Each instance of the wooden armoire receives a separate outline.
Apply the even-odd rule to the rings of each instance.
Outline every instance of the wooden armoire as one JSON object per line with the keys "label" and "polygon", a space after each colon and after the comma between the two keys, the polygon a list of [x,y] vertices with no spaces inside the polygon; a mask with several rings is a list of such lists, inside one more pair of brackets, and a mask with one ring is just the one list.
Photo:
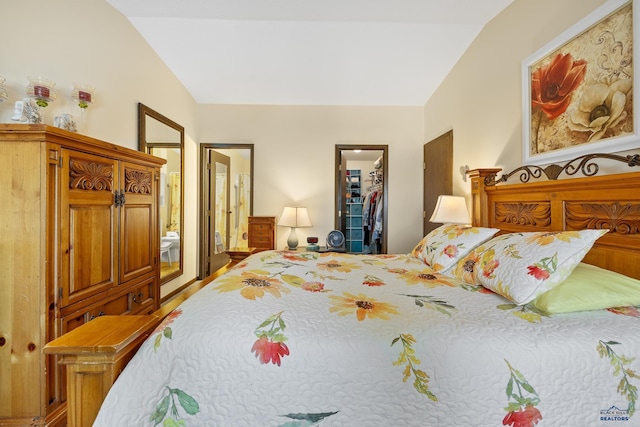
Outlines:
{"label": "wooden armoire", "polygon": [[47,342],[101,315],[148,314],[159,308],[159,236],[158,211],[159,169],[165,161],[144,153],[45,125],[0,124],[0,425],[64,425],[66,420],[64,367],[58,365],[55,356],[45,356],[41,350]]}

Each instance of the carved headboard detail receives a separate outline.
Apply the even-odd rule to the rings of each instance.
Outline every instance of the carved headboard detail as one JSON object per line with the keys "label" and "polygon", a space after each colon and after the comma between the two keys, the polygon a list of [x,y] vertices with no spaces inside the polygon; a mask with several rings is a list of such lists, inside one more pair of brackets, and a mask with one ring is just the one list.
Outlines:
{"label": "carved headboard detail", "polygon": [[640,166],[640,154],[622,156],[613,154],[597,153],[580,156],[569,161],[563,165],[551,164],[544,167],[533,165],[527,165],[519,167],[497,179],[497,172],[486,176],[485,180],[487,185],[494,185],[502,182],[506,182],[515,174],[520,173],[519,177],[521,182],[525,183],[530,181],[533,178],[541,178],[543,173],[548,180],[556,180],[563,172],[570,176],[580,173],[585,176],[595,176],[599,171],[599,165],[592,160],[597,159],[606,159],[614,161],[626,163],[629,167]]}
{"label": "carved headboard detail", "polygon": [[467,172],[471,179],[473,225],[499,228],[503,232],[553,231],[589,229],[610,229],[609,233],[599,239],[585,258],[585,262],[623,273],[640,279],[640,172],[575,178],[559,180],[493,185],[490,177],[498,175],[499,169],[477,169]]}

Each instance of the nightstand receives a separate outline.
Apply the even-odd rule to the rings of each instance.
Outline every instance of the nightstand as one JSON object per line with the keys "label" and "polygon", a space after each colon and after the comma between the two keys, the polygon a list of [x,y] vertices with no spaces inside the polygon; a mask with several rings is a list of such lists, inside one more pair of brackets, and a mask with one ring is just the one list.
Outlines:
{"label": "nightstand", "polygon": [[259,249],[254,247],[244,248],[234,247],[224,252],[231,258],[232,266],[240,262],[249,256],[259,251]]}

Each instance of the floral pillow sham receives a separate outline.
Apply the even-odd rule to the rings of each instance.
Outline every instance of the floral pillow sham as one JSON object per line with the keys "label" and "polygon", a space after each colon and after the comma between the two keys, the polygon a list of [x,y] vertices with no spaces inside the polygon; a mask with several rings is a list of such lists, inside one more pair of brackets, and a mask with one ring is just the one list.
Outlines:
{"label": "floral pillow sham", "polygon": [[412,251],[411,254],[424,262],[435,271],[443,271],[455,265],[458,260],[463,257],[476,247],[489,239],[499,232],[499,229],[493,228],[473,227],[465,225],[453,224],[445,224],[429,232],[416,246]]}
{"label": "floral pillow sham", "polygon": [[452,275],[469,283],[477,283],[505,297],[519,305],[526,304],[564,281],[581,261],[597,239],[608,232],[608,230],[583,230],[579,231],[510,233],[495,237],[481,246],[476,248],[460,260],[451,271]]}

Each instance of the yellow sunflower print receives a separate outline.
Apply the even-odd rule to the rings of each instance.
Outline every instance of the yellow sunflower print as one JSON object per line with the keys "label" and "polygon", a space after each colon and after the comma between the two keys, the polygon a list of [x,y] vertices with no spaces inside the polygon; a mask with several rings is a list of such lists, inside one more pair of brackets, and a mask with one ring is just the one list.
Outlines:
{"label": "yellow sunflower print", "polygon": [[360,268],[356,263],[343,261],[339,261],[335,259],[332,259],[325,262],[321,262],[317,264],[318,268],[325,271],[330,272],[339,272],[348,273],[355,269],[359,269]]}
{"label": "yellow sunflower print", "polygon": [[346,316],[355,313],[358,321],[362,321],[368,318],[372,319],[376,318],[386,320],[388,320],[391,314],[398,314],[397,306],[388,303],[380,302],[363,294],[354,295],[347,292],[343,292],[343,296],[338,296],[332,295],[328,297],[333,300],[332,307],[330,307],[330,312],[336,312],[340,316]]}
{"label": "yellow sunflower print", "polygon": [[459,237],[463,235],[478,234],[479,232],[478,228],[468,226],[464,226],[452,224],[452,225],[447,226],[443,229],[441,234],[445,236],[449,239],[454,239]]}
{"label": "yellow sunflower print", "polygon": [[563,232],[559,232],[537,233],[533,235],[527,239],[528,243],[537,244],[543,246],[553,243],[555,239],[565,242],[569,243],[573,239],[577,239],[581,237],[580,233],[576,231],[565,231]]}
{"label": "yellow sunflower print", "polygon": [[409,270],[399,275],[399,277],[409,285],[423,284],[426,288],[432,288],[440,286],[447,286],[454,287],[455,285],[448,280],[446,276],[427,270],[421,269],[419,270]]}
{"label": "yellow sunflower print", "polygon": [[240,276],[234,275],[219,279],[219,285],[213,288],[219,292],[231,292],[240,290],[240,293],[244,298],[252,300],[263,297],[265,293],[269,293],[276,298],[280,298],[282,293],[288,293],[291,291],[287,288],[282,286],[283,284],[279,279],[256,273],[249,271],[244,271]]}

